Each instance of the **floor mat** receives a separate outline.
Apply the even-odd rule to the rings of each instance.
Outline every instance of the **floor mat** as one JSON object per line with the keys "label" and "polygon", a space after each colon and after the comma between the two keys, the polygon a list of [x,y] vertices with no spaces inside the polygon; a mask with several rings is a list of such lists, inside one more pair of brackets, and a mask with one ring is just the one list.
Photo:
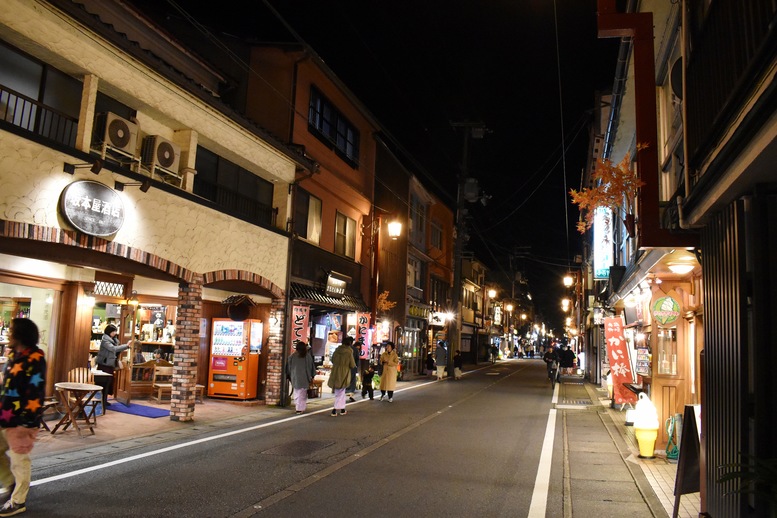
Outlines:
{"label": "floor mat", "polygon": [[119,402],[113,401],[110,406],[107,407],[108,410],[134,415],[151,418],[156,418],[168,416],[170,415],[170,410],[131,403],[129,405],[125,405]]}

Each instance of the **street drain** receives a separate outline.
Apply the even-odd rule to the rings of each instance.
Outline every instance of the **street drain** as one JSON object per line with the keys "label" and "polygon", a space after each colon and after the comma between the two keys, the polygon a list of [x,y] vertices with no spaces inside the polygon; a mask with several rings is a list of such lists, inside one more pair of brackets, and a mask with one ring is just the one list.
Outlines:
{"label": "street drain", "polygon": [[304,457],[333,444],[333,441],[296,440],[285,444],[262,452],[262,454],[278,455],[298,457]]}

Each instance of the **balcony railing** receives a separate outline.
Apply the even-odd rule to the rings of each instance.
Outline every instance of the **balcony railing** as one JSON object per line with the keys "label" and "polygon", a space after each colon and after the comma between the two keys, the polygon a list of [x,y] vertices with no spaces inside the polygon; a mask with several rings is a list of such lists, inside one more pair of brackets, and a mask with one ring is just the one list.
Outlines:
{"label": "balcony railing", "polygon": [[45,138],[70,147],[74,147],[76,138],[78,121],[43,104],[19,93],[0,85],[0,120]]}

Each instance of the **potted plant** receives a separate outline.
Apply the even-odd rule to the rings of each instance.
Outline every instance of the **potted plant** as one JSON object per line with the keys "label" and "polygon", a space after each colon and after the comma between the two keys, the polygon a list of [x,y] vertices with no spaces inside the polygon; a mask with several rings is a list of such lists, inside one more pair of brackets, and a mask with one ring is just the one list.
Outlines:
{"label": "potted plant", "polygon": [[725,473],[718,479],[719,483],[733,482],[736,486],[732,492],[749,495],[754,494],[762,496],[768,503],[771,509],[770,517],[777,517],[777,459],[773,458],[760,459],[749,455],[741,455],[742,462],[723,465],[718,468]]}
{"label": "potted plant", "polygon": [[[594,187],[581,189],[581,191],[571,190],[570,194],[573,202],[580,208],[581,218],[577,225],[577,230],[582,234],[593,225],[595,209],[600,207],[609,208],[612,214],[621,218],[630,236],[635,237],[634,203],[638,190],[644,183],[638,177],[636,172],[631,168],[631,154],[626,154],[619,164],[615,164],[609,160],[603,160],[597,166],[592,176]],[[637,145],[637,153],[643,149],[644,145]]]}

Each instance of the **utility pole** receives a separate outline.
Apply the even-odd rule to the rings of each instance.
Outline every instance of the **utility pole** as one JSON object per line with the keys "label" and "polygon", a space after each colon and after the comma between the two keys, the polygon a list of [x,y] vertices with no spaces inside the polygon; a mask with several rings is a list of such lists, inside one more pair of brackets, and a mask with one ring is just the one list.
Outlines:
{"label": "utility pole", "polygon": [[456,239],[454,251],[454,276],[453,283],[452,304],[455,317],[455,321],[449,323],[448,338],[449,343],[447,359],[448,376],[452,376],[454,371],[453,360],[455,351],[461,349],[462,310],[461,305],[462,277],[462,260],[466,230],[467,200],[465,196],[465,188],[468,177],[469,145],[470,138],[483,138],[485,131],[485,127],[482,123],[464,122],[451,122],[451,126],[455,128],[463,128],[463,141],[461,171],[458,184],[456,210]]}

